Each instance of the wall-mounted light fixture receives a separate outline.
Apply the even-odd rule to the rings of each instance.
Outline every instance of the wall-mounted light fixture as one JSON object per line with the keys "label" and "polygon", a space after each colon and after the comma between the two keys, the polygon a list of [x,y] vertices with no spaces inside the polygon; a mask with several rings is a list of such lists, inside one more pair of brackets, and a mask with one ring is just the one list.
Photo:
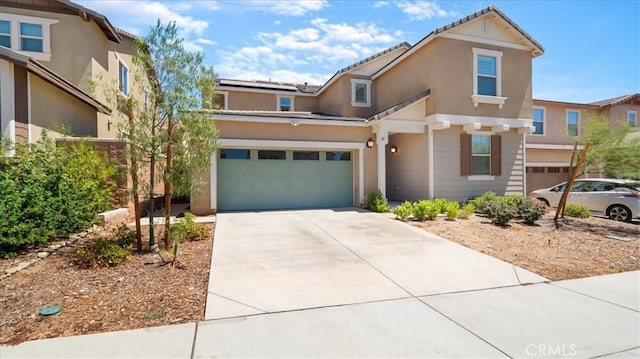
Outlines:
{"label": "wall-mounted light fixture", "polygon": [[372,148],[374,144],[374,142],[372,138],[369,138],[366,143],[367,148]]}
{"label": "wall-mounted light fixture", "polygon": [[291,125],[296,126],[300,125],[299,124],[299,121],[295,120],[292,120],[291,123]]}
{"label": "wall-mounted light fixture", "polygon": [[391,147],[390,150],[391,153],[396,154],[398,153],[398,149],[395,145]]}

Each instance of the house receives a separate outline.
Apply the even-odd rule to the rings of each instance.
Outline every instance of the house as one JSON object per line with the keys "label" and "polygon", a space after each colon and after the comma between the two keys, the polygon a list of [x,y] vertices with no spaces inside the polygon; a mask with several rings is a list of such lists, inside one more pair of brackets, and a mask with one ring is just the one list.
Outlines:
{"label": "house", "polygon": [[210,113],[219,131],[221,149],[213,155],[211,170],[205,174],[208,184],[202,194],[192,198],[192,210],[197,213],[227,210],[358,206],[365,202],[365,194],[379,189],[389,200],[411,200],[440,197],[461,201],[490,190],[500,194],[524,194],[526,190],[525,151],[526,135],[534,131],[532,116],[532,60],[545,52],[541,45],[497,8],[492,6],[433,31],[414,45],[402,43],[338,71],[331,79],[321,86],[223,79],[219,80],[217,103],[222,107]]}
{"label": "house", "polygon": [[[91,141],[94,146],[124,170],[128,164],[124,152],[126,143],[117,139],[119,123],[128,119],[116,104],[117,98],[132,97],[140,103],[145,101],[145,83],[137,84],[133,74],[137,67],[131,60],[136,51],[135,36],[113,26],[105,16],[66,0],[0,0],[0,136],[15,143],[37,141],[44,129],[56,141],[57,145],[69,145],[81,138]],[[116,187],[113,200],[118,206],[132,206],[128,193],[129,183],[125,176],[119,176],[115,179]],[[6,155],[13,155],[12,150],[6,147],[1,150]],[[149,175],[141,170],[140,177]],[[146,209],[147,203],[142,203],[141,207]]]}
{"label": "house", "polygon": [[[640,121],[638,117],[640,110],[640,93],[636,93],[587,104],[551,101],[538,99],[533,100],[532,116],[534,129],[532,133],[526,136],[527,192],[542,188],[546,188],[567,180],[572,152],[574,147],[570,135],[579,135],[583,129],[585,120],[593,116],[603,116],[609,119],[611,126],[615,127],[622,123],[627,123],[631,126],[631,130],[636,133],[640,132]],[[597,176],[602,174],[586,174],[590,176]]]}
{"label": "house", "polygon": [[54,138],[61,137],[65,131],[79,137],[89,137],[104,140],[115,140],[117,136],[117,124],[126,118],[113,103],[104,89],[110,87],[117,89],[118,95],[132,96],[139,101],[144,101],[144,93],[139,86],[134,86],[132,72],[135,66],[131,59],[136,50],[134,36],[113,26],[103,15],[66,0],[1,0],[0,5],[0,120],[2,135],[14,142],[37,141],[43,128]]}

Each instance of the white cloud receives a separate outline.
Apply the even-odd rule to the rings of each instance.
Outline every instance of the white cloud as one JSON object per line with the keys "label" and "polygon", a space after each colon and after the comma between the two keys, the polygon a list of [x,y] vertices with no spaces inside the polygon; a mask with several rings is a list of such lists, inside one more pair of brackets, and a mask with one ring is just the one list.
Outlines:
{"label": "white cloud", "polygon": [[[221,77],[251,80],[266,80],[302,83],[321,84],[328,80],[340,67],[359,61],[400,41],[401,31],[392,31],[367,23],[348,24],[344,23],[332,23],[323,17],[309,21],[309,26],[295,29],[287,32],[260,32],[255,37],[261,43],[255,46],[246,46],[238,49],[218,51],[217,56],[220,60],[216,68]],[[309,65],[313,65],[313,72],[296,70]]]}
{"label": "white cloud", "polygon": [[270,12],[277,15],[298,16],[306,15],[308,13],[318,11],[328,6],[327,0],[277,0],[273,1],[261,0],[252,0],[250,6],[256,10]]}
{"label": "white cloud", "polygon": [[453,11],[447,11],[443,9],[433,1],[418,0],[414,2],[404,1],[400,1],[396,3],[396,6],[404,12],[412,20],[418,21],[421,20],[430,19],[434,17],[444,17],[457,16],[458,14]]}
{"label": "white cloud", "polygon": [[[162,23],[175,22],[179,30],[182,37],[187,38],[193,35],[202,35],[209,25],[207,21],[196,19],[191,16],[186,16],[181,13],[192,9],[193,3],[188,1],[166,2],[142,0],[126,2],[126,6],[123,6],[123,2],[115,0],[93,1],[82,0],[77,2],[82,5],[105,15],[108,17],[117,16],[120,22],[112,25],[123,28],[137,35],[143,35],[147,33],[148,29],[156,24],[159,18]],[[210,4],[209,8],[213,9]]]}
{"label": "white cloud", "polygon": [[390,5],[389,1],[378,1],[372,6],[375,8],[379,8],[386,7],[386,6]]}

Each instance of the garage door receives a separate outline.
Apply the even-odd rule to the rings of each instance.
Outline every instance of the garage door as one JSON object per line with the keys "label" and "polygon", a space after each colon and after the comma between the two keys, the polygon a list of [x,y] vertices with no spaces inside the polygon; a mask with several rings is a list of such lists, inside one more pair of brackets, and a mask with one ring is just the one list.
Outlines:
{"label": "garage door", "polygon": [[345,207],[353,205],[353,157],[351,151],[319,150],[309,151],[274,149],[221,149],[217,163],[218,210],[276,209]]}

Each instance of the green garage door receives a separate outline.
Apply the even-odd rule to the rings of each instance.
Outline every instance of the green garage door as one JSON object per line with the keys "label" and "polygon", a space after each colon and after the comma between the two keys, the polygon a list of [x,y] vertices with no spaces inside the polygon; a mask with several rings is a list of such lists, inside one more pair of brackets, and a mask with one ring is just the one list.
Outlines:
{"label": "green garage door", "polygon": [[217,165],[217,197],[219,210],[281,209],[302,208],[323,208],[353,206],[353,166],[352,153],[348,151],[308,151],[286,150],[223,149],[219,151]]}

